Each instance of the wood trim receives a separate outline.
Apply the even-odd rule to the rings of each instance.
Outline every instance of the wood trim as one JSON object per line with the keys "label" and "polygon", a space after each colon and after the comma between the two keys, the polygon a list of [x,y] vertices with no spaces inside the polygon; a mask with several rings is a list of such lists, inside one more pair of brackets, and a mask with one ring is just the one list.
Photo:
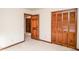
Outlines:
{"label": "wood trim", "polygon": [[51,13],[55,12],[59,12],[68,11],[73,10],[77,10],[79,8],[73,8],[71,9],[59,10],[51,12]]}
{"label": "wood trim", "polygon": [[51,42],[44,40],[39,39],[38,41],[42,41],[48,43],[52,44],[51,43]]}
{"label": "wood trim", "polygon": [[19,42],[6,47],[0,49],[0,51],[11,47],[21,43],[25,42],[25,38],[24,41]]}
{"label": "wood trim", "polygon": [[26,15],[33,16],[31,14],[24,13],[24,15]]}
{"label": "wood trim", "polygon": [[76,48],[74,49],[77,49],[77,28],[78,26],[77,23],[78,25],[77,21],[78,13],[78,9],[76,7]]}
{"label": "wood trim", "polygon": [[78,9],[76,8],[72,8],[74,9],[69,9],[56,11],[51,12],[51,43],[53,43],[52,40],[52,13],[55,12],[60,12],[65,11],[76,10],[76,48],[74,48],[78,50],[79,50],[79,49],[77,49],[77,14],[78,16],[77,12],[78,14]]}
{"label": "wood trim", "polygon": [[78,51],[79,51],[79,49],[75,49]]}

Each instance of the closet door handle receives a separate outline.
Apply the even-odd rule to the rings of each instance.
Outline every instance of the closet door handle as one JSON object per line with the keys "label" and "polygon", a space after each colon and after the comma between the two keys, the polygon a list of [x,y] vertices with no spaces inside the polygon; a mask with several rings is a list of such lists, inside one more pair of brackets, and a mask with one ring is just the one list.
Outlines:
{"label": "closet door handle", "polygon": [[39,28],[37,27],[33,27],[33,30],[37,30]]}
{"label": "closet door handle", "polygon": [[33,27],[33,30],[36,30],[36,27]]}

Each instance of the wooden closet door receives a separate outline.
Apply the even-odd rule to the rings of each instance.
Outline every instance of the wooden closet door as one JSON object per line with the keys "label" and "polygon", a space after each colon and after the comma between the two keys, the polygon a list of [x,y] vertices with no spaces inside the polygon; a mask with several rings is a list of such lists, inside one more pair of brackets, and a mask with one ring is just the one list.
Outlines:
{"label": "wooden closet door", "polygon": [[70,12],[69,16],[70,16],[69,23],[69,27],[68,40],[68,47],[75,48],[76,48],[76,12],[74,11],[75,12]]}
{"label": "wooden closet door", "polygon": [[37,15],[32,15],[31,24],[31,37],[34,39],[39,39],[39,16]]}
{"label": "wooden closet door", "polygon": [[52,42],[58,44],[72,48],[76,48],[76,43],[77,33],[76,28],[77,30],[76,26],[77,28],[77,23],[76,25],[77,21],[76,23],[77,16],[76,12],[77,14],[77,10],[75,9],[71,9],[71,10],[57,11],[52,13]]}
{"label": "wooden closet door", "polygon": [[57,43],[58,37],[56,36],[58,36],[57,32],[58,34],[57,30],[58,32],[57,27],[57,16],[56,12],[53,12],[52,15],[52,41],[53,43]]}
{"label": "wooden closet door", "polygon": [[57,32],[58,36],[56,37],[58,37],[57,42],[57,43],[62,45],[62,14],[63,13],[59,12],[57,14],[57,24],[58,26],[57,27],[58,31]]}
{"label": "wooden closet door", "polygon": [[68,12],[64,12],[63,15],[63,20],[62,24],[63,28],[63,34],[62,39],[63,37],[62,41],[62,45],[67,46],[68,46]]}

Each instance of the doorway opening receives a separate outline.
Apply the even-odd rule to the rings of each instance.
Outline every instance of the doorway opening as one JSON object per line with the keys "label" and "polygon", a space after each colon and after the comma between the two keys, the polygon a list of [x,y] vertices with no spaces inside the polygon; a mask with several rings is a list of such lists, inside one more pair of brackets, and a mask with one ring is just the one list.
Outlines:
{"label": "doorway opening", "polygon": [[24,31],[25,29],[25,37],[29,37],[33,39],[39,39],[39,15],[34,15],[28,14],[24,14],[24,18],[25,22],[24,21],[25,25],[24,23],[25,27]]}
{"label": "doorway opening", "polygon": [[25,25],[24,23],[25,27],[25,30],[24,28],[25,34],[26,37],[31,36],[31,16],[33,15],[28,14],[24,14],[24,21]]}

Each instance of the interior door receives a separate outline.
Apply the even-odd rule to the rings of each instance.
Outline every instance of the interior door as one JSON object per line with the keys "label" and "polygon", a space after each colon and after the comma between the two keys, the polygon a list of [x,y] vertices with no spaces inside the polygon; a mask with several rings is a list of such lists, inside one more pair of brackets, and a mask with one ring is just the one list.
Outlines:
{"label": "interior door", "polygon": [[31,24],[31,37],[34,39],[39,39],[39,15],[32,15]]}

